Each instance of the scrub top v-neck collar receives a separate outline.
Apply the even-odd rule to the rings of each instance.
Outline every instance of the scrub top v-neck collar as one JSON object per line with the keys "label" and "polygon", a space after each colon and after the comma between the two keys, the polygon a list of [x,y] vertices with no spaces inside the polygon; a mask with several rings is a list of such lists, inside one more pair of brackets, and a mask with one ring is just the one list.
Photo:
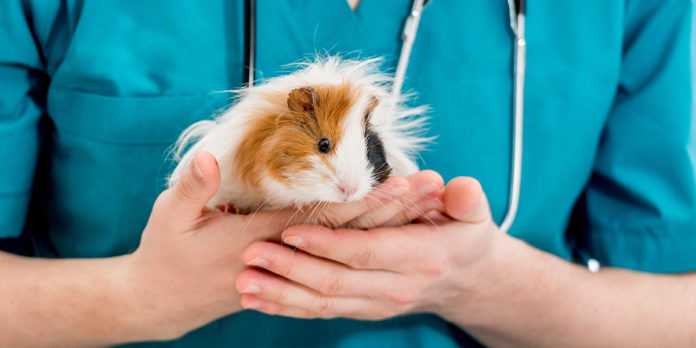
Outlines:
{"label": "scrub top v-neck collar", "polygon": [[[400,47],[400,34],[403,22],[410,8],[410,0],[387,1],[389,2],[363,0],[354,12],[345,0],[331,1],[309,0],[302,5],[288,1],[276,2],[258,1],[256,6],[257,24],[256,80],[279,75],[290,70],[286,65],[312,56],[316,53],[323,54],[335,54],[339,53],[348,58],[384,57],[384,69],[393,72]],[[288,40],[294,44],[287,45]],[[325,50],[317,50],[319,46]],[[289,60],[288,56],[296,58]]]}

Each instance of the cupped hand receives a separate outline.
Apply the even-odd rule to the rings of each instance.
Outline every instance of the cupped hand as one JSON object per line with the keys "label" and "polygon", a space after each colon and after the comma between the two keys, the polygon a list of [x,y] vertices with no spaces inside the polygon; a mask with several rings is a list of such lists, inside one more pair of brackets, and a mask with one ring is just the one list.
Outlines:
{"label": "cupped hand", "polygon": [[206,204],[217,191],[220,183],[220,174],[217,162],[211,154],[201,151],[195,158],[175,185],[161,194],[157,199],[142,235],[139,247],[127,258],[126,271],[133,298],[138,302],[143,330],[147,332],[150,339],[172,339],[218,318],[241,310],[239,303],[240,295],[235,289],[235,281],[239,274],[246,266],[240,256],[244,248],[256,241],[279,240],[282,232],[289,225],[292,215],[290,211],[264,212],[248,215],[231,214],[207,208]]}
{"label": "cupped hand", "polygon": [[452,311],[459,311],[467,301],[467,293],[484,273],[495,239],[504,235],[492,221],[486,198],[478,182],[470,178],[456,178],[448,184],[444,192],[444,210],[440,213],[431,213],[409,225],[368,230],[352,229],[331,229],[316,225],[291,227],[284,232],[283,241],[287,246],[266,242],[255,242],[245,249],[243,259],[251,267],[240,274],[235,285],[242,294],[241,303],[243,307],[267,313],[302,318],[330,318],[341,317],[376,320],[409,313],[430,312],[446,316]]}
{"label": "cupped hand", "polygon": [[[235,282],[241,272],[248,267],[241,257],[243,249],[256,242],[279,241],[283,230],[297,223],[319,223],[337,226],[348,224],[367,227],[400,223],[414,218],[421,211],[439,200],[419,192],[411,192],[411,186],[423,187],[437,198],[437,192],[442,185],[438,175],[425,172],[407,178],[393,177],[362,202],[325,205],[321,212],[287,210],[267,212],[263,211],[247,215],[232,214],[207,208],[206,204],[217,191],[220,184],[220,174],[217,162],[211,154],[203,152],[198,154],[175,185],[161,194],[156,201],[137,250],[126,258],[125,271],[136,307],[141,308],[140,317],[145,337],[152,339],[169,339],[178,337],[215,319],[241,310],[239,292],[235,290]],[[383,212],[376,215],[374,211]]]}

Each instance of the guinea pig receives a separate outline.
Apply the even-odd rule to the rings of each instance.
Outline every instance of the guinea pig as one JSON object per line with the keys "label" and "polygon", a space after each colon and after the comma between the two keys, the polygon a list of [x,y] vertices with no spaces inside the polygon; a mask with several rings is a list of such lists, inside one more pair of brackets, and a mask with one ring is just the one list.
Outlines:
{"label": "guinea pig", "polygon": [[426,107],[405,107],[405,97],[393,97],[389,91],[393,78],[380,72],[378,59],[359,61],[327,57],[300,64],[299,70],[290,74],[270,79],[261,84],[236,91],[239,97],[229,109],[214,119],[197,122],[184,131],[174,147],[174,159],[179,162],[167,181],[171,187],[198,151],[208,151],[216,157],[221,171],[221,187],[208,204],[210,208],[231,204],[240,211],[247,212],[259,209],[269,210],[290,207],[300,207],[317,202],[345,202],[361,199],[390,175],[407,176],[417,171],[418,167],[413,158],[429,139],[422,137]]}

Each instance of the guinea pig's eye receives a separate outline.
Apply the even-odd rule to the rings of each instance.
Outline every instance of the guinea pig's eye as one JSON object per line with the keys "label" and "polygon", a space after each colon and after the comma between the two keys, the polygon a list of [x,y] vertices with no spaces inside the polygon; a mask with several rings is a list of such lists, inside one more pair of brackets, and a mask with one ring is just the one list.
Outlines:
{"label": "guinea pig's eye", "polygon": [[322,153],[328,153],[330,150],[330,143],[328,139],[324,138],[320,139],[317,145],[318,151]]}

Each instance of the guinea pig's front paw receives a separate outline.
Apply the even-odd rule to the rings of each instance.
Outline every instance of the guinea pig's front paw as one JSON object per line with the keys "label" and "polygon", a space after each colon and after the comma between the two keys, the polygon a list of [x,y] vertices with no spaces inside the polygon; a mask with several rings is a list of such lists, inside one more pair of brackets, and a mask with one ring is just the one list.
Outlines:
{"label": "guinea pig's front paw", "polygon": [[239,214],[240,213],[239,209],[235,207],[232,203],[227,203],[226,205],[220,204],[215,207],[217,211],[225,213],[235,214]]}

